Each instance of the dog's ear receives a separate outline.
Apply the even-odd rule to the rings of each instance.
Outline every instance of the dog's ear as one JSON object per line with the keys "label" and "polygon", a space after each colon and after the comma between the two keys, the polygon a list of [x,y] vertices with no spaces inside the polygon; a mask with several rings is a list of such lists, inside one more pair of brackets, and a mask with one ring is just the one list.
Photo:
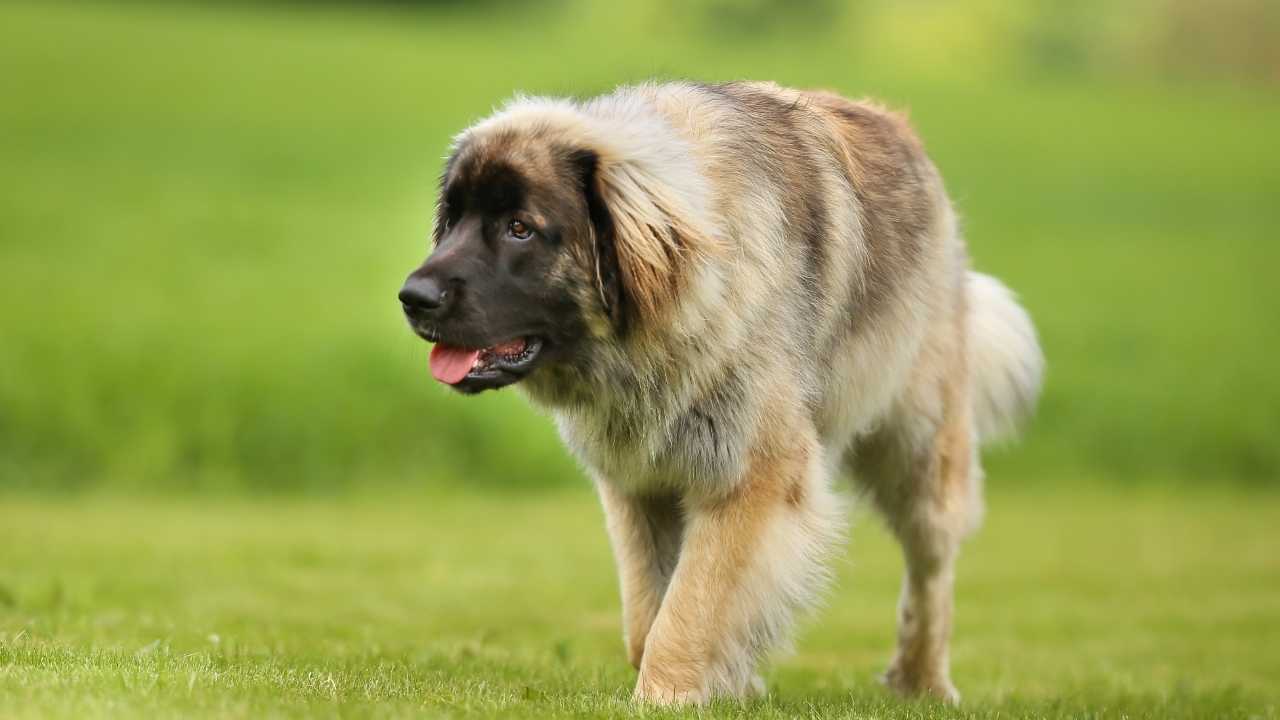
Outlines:
{"label": "dog's ear", "polygon": [[674,188],[643,170],[639,164],[610,159],[585,149],[575,156],[583,175],[589,212],[596,237],[595,246],[598,283],[603,301],[615,320],[624,324],[630,320],[643,322],[656,316],[676,298],[696,259],[716,246],[710,234],[700,227],[686,201]]}
{"label": "dog's ear", "polygon": [[578,150],[573,153],[571,158],[582,184],[592,235],[591,259],[593,266],[596,288],[604,310],[620,333],[626,330],[627,312],[615,242],[615,233],[613,220],[600,192],[598,181],[599,156],[591,150]]}

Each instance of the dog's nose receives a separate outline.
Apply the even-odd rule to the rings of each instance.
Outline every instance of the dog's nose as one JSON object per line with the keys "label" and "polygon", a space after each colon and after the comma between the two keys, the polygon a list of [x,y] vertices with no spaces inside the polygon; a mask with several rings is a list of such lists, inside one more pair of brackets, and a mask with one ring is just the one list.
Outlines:
{"label": "dog's nose", "polygon": [[415,273],[408,278],[398,295],[400,301],[407,311],[414,311],[430,313],[437,311],[447,302],[449,293],[446,288],[429,274],[421,274]]}

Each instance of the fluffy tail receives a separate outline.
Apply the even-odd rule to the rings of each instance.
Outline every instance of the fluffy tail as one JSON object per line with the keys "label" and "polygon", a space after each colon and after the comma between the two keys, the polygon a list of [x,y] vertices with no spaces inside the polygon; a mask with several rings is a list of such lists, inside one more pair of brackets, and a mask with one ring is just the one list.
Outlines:
{"label": "fluffy tail", "polygon": [[995,278],[971,271],[968,275],[969,361],[975,417],[980,440],[984,442],[1012,436],[1034,409],[1042,383],[1044,360],[1031,319],[1008,288]]}

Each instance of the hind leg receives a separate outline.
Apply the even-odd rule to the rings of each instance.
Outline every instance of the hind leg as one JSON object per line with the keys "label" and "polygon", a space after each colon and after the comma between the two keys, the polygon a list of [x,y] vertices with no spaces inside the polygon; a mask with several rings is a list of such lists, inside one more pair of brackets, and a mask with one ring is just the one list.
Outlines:
{"label": "hind leg", "polygon": [[859,483],[871,497],[901,544],[906,568],[899,604],[897,649],[883,682],[903,695],[931,695],[953,703],[960,698],[950,679],[949,645],[952,626],[955,565],[961,540],[975,525],[981,513],[980,479],[968,411],[955,411],[956,404],[944,403],[951,406],[940,423],[922,419],[887,427],[857,445],[853,466]]}

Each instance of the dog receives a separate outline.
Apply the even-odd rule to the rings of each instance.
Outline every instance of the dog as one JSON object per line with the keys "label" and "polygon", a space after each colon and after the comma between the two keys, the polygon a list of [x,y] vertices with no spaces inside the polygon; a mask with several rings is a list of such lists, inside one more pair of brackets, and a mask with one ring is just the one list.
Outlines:
{"label": "dog", "polygon": [[1043,359],[1031,319],[1001,282],[972,270],[938,171],[904,118],[874,103],[764,83],[703,84],[676,82],[625,87],[586,101],[521,96],[457,136],[442,177],[431,253],[398,293],[412,330],[431,343],[430,368],[435,379],[465,394],[515,385],[556,420],[560,435],[591,476],[601,502],[620,580],[626,654],[638,673],[634,698],[663,705],[763,693],[759,664],[787,641],[798,613],[814,604],[828,581],[828,561],[845,536],[846,512],[837,481],[844,477],[882,513],[905,553],[897,648],[882,681],[899,693],[959,700],[948,669],[958,543],[979,524],[982,509],[979,443],[1011,432],[1032,410],[1041,385]]}

